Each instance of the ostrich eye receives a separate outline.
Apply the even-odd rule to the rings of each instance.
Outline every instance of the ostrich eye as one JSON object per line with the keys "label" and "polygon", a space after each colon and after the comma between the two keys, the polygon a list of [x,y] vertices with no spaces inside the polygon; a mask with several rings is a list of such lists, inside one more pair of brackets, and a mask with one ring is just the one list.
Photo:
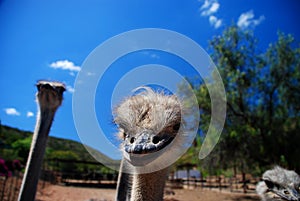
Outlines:
{"label": "ostrich eye", "polygon": [[41,86],[41,84],[37,84],[36,86],[38,91],[40,90]]}
{"label": "ostrich eye", "polygon": [[67,90],[63,87],[56,87],[57,92],[61,94],[65,91]]}
{"label": "ostrich eye", "polygon": [[177,124],[176,123],[173,127],[173,130],[176,131],[178,131],[180,127],[180,123]]}
{"label": "ostrich eye", "polygon": [[129,135],[125,132],[123,132],[123,139],[125,140],[128,136]]}
{"label": "ostrich eye", "polygon": [[290,195],[289,191],[285,190],[284,191],[283,190],[284,194],[288,195],[289,193]]}
{"label": "ostrich eye", "polygon": [[154,136],[152,139],[153,144],[158,144],[160,140],[157,136]]}

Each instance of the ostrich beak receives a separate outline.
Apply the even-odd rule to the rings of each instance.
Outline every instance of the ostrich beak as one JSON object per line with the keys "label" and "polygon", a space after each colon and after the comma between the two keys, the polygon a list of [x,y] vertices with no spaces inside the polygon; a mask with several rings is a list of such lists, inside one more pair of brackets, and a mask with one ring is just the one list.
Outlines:
{"label": "ostrich beak", "polygon": [[298,192],[296,190],[292,189],[287,189],[289,190],[284,190],[283,192],[279,191],[274,191],[274,193],[285,200],[292,201],[298,201],[300,200],[300,196]]}
{"label": "ostrich beak", "polygon": [[150,131],[144,131],[134,137],[130,137],[125,140],[125,144],[124,145],[125,151],[129,154],[147,154],[159,151],[171,143],[174,138],[175,137],[167,137],[170,135],[162,135],[164,134],[156,135],[154,134]]}
{"label": "ostrich beak", "polygon": [[300,195],[299,193],[294,186],[291,185],[286,187],[282,187],[278,184],[274,183],[273,182],[268,180],[264,180],[264,181],[268,188],[269,192],[273,194],[275,196],[285,200],[292,201],[300,201]]}

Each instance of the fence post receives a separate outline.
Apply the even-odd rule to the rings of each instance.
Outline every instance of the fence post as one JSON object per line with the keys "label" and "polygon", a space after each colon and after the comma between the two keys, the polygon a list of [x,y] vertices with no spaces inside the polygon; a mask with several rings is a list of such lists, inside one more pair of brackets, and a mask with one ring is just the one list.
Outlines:
{"label": "fence post", "polygon": [[243,193],[245,193],[246,195],[247,191],[247,186],[246,182],[247,184],[246,179],[246,173],[244,172],[242,172],[242,178],[243,182],[242,180],[243,186]]}

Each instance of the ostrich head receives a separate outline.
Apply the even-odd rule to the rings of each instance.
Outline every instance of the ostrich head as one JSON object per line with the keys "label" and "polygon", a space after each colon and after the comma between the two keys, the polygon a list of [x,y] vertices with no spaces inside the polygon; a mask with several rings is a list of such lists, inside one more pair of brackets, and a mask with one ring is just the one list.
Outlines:
{"label": "ostrich head", "polygon": [[300,200],[299,188],[300,186],[300,178],[298,174],[296,172],[287,170],[282,168],[278,166],[277,166],[271,170],[266,171],[263,175],[263,178],[262,176],[263,181],[258,184],[256,188],[257,193],[260,195],[263,201],[276,200],[283,200],[296,201]]}
{"label": "ostrich head", "polygon": [[57,82],[39,81],[36,85],[38,90],[37,97],[41,111],[44,110],[49,110],[56,111],[57,108],[61,105],[63,97],[63,93],[66,89],[64,84]]}
{"label": "ostrich head", "polygon": [[161,93],[157,93],[149,88],[145,87],[141,88],[142,92],[124,100],[115,110],[115,122],[119,128],[119,135],[122,140],[121,147],[124,157],[134,165],[139,165],[138,163],[139,159],[145,159],[145,157],[151,153],[157,152],[163,149],[173,141],[179,131],[181,120],[181,113],[180,104],[175,95],[165,95]]}

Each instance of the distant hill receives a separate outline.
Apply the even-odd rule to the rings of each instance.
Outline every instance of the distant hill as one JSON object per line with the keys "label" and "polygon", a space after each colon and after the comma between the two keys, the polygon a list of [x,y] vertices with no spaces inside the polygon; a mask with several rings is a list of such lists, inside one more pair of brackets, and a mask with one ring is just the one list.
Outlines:
{"label": "distant hill", "polygon": [[[99,158],[112,165],[118,166],[118,161],[114,161],[110,159],[106,156],[100,152],[92,148],[87,147],[89,150],[89,153],[87,150],[85,146],[78,142],[71,140],[58,138],[49,136],[46,151],[46,157],[51,158],[57,157],[64,160],[81,161],[95,163],[99,163],[89,154],[91,152]],[[1,125],[0,128],[0,158],[9,159],[21,159],[25,163],[30,146],[31,140],[32,132],[19,130],[19,129]],[[190,147],[184,155],[176,162],[174,167],[176,167],[180,169],[188,164],[189,166],[193,166],[197,167],[199,161],[197,153],[199,153],[200,145],[201,143],[198,135],[197,142],[197,146],[194,145]],[[16,146],[19,146],[19,152],[16,151]]]}
{"label": "distant hill", "polygon": [[[0,127],[0,157],[3,157],[5,160],[5,157],[18,157],[15,152],[16,142],[22,142],[31,137],[33,133],[28,131],[23,131],[16,128],[11,127],[2,125]],[[97,162],[89,153],[84,146],[80,143],[72,140],[64,139],[59,138],[50,136],[48,140],[47,148],[48,152],[59,151],[71,151],[77,156],[77,160],[93,162]],[[88,149],[105,160],[112,162],[109,158],[100,152],[94,149],[90,148]],[[30,146],[30,139],[28,142],[29,145],[24,145],[25,148],[29,148],[25,146]]]}

